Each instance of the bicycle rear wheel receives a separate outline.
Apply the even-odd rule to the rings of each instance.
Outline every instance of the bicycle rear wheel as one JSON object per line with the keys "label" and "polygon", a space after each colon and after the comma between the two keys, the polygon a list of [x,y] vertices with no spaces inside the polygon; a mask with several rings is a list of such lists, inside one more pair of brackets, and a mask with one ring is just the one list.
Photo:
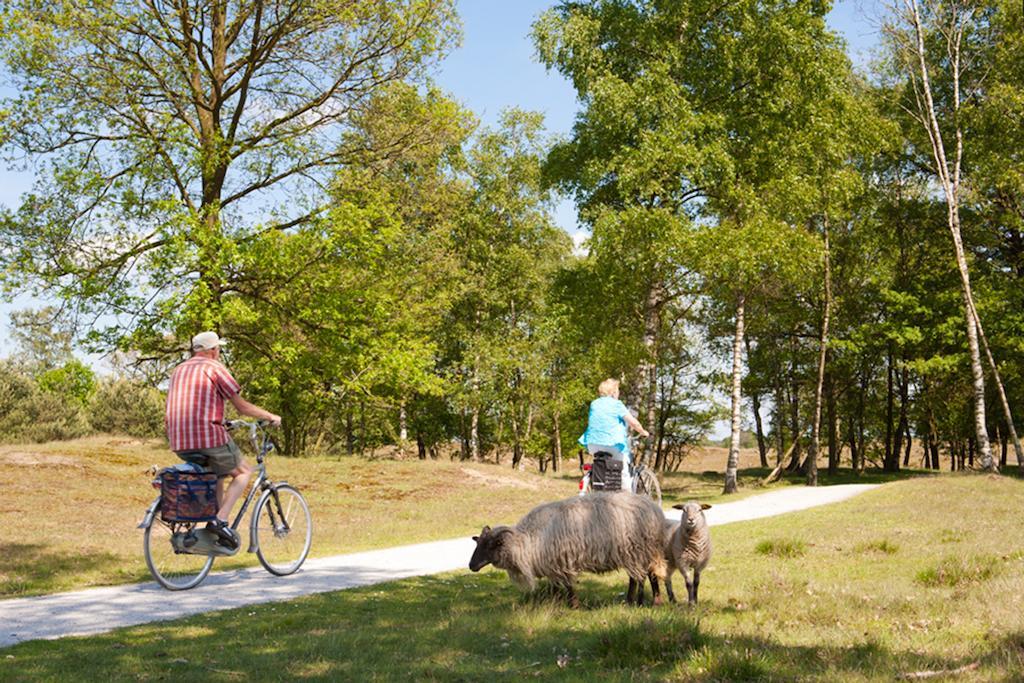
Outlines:
{"label": "bicycle rear wheel", "polygon": [[637,474],[636,483],[636,494],[646,496],[653,500],[660,506],[662,502],[662,495],[660,485],[656,476],[653,471],[645,467]]}
{"label": "bicycle rear wheel", "polygon": [[257,555],[262,565],[270,572],[279,576],[285,576],[293,573],[299,569],[309,553],[312,537],[312,520],[308,505],[299,491],[289,485],[280,485],[263,493],[254,512],[253,521]]}
{"label": "bicycle rear wheel", "polygon": [[144,556],[150,572],[156,581],[165,588],[173,591],[190,589],[202,582],[209,573],[214,560],[213,556],[177,552],[172,544],[172,534],[176,532],[182,533],[186,530],[185,525],[173,525],[162,521],[159,516],[155,516],[150,526],[146,528],[144,535]]}

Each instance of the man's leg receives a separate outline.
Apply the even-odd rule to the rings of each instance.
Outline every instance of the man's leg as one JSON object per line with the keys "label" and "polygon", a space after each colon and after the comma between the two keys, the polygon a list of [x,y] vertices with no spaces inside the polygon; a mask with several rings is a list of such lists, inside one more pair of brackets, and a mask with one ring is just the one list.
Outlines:
{"label": "man's leg", "polygon": [[222,483],[218,480],[218,518],[227,523],[233,507],[245,491],[249,484],[254,470],[243,458],[236,468],[228,473],[233,479],[226,490],[221,493]]}

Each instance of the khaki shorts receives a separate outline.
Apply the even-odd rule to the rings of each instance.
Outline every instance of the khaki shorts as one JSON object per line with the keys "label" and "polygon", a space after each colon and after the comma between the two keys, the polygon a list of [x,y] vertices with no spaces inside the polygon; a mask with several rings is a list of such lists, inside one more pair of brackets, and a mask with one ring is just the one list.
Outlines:
{"label": "khaki shorts", "polygon": [[226,476],[240,465],[243,459],[243,455],[235,442],[230,439],[227,443],[221,446],[195,450],[176,452],[180,459],[207,468],[220,476]]}

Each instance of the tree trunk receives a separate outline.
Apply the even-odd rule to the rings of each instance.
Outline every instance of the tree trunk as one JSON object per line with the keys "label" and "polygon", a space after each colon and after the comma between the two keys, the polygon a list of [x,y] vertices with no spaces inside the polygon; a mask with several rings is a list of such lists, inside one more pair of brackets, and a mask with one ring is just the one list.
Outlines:
{"label": "tree trunk", "polygon": [[841,455],[838,434],[838,416],[836,412],[836,403],[831,371],[827,369],[825,379],[826,407],[828,426],[828,472],[831,477],[837,474]]}
{"label": "tree trunk", "polygon": [[513,409],[511,421],[512,422],[513,448],[512,469],[516,469],[519,465],[523,456],[522,445],[521,426],[518,417]]}
{"label": "tree trunk", "polygon": [[661,319],[661,311],[663,303],[663,288],[661,283],[653,283],[649,289],[644,308],[644,332],[643,341],[645,356],[642,372],[646,385],[646,395],[644,403],[645,427],[651,435],[645,441],[643,452],[634,454],[638,463],[649,459],[649,454],[653,453],[657,428],[656,419],[657,378],[658,374],[658,341]]}
{"label": "tree trunk", "polygon": [[817,379],[815,393],[814,414],[812,426],[812,436],[806,474],[806,482],[808,486],[817,486],[817,459],[820,452],[820,440],[823,390],[825,377],[831,308],[831,269],[828,218],[826,213],[823,222],[824,265],[824,285],[825,295],[822,324],[819,342],[819,353]]}
{"label": "tree trunk", "polygon": [[919,78],[914,80],[922,121],[926,124],[938,178],[942,187],[947,207],[947,222],[954,245],[954,253],[961,281],[968,343],[973,381],[975,438],[982,467],[990,472],[996,469],[986,428],[984,377],[978,340],[979,321],[974,305],[968,265],[962,240],[959,209],[961,164],[964,144],[960,112],[961,47],[963,38],[964,24],[953,11],[953,23],[946,37],[946,44],[953,92],[951,101],[955,139],[953,163],[949,163],[932,93],[924,38],[925,30],[920,14],[917,0],[910,0],[909,8],[912,12],[909,17],[916,35],[916,59]]}
{"label": "tree trunk", "polygon": [[1001,445],[1001,451],[1000,464],[1001,468],[1005,469],[1007,465],[1008,445],[1008,439],[1006,434],[1004,430],[1000,430],[1001,432],[1001,437],[1000,441]]}
{"label": "tree trunk", "polygon": [[857,415],[855,416],[856,430],[856,445],[859,455],[858,466],[856,469],[857,474],[863,473],[866,465],[865,436],[864,422],[865,406],[865,402],[869,381],[868,373],[865,368],[861,368],[857,408]]}
{"label": "tree trunk", "polygon": [[725,479],[724,494],[737,492],[737,474],[741,434],[742,394],[741,390],[742,368],[742,355],[744,332],[745,295],[740,295],[737,302],[736,317],[736,325],[733,347],[732,372],[731,439]]}
{"label": "tree trunk", "polygon": [[791,446],[791,459],[786,469],[790,471],[794,471],[798,469],[801,462],[801,435],[799,425],[799,385],[796,377],[795,366],[795,360],[791,360],[790,379],[790,428],[794,446]]}
{"label": "tree trunk", "polygon": [[560,413],[557,407],[553,414],[553,429],[552,470],[557,473],[560,469],[560,465],[562,457],[561,431],[560,428]]}
{"label": "tree trunk", "polygon": [[408,441],[407,412],[404,400],[399,406],[399,441],[402,443]]}
{"label": "tree trunk", "polygon": [[470,419],[469,448],[469,457],[474,461],[480,461],[479,432],[479,419],[480,415],[479,396],[479,383],[478,360],[474,360],[471,383],[472,387],[473,401]]}
{"label": "tree trunk", "polygon": [[856,435],[855,421],[852,415],[848,417],[848,438],[851,451],[851,467],[855,472],[859,472],[859,453]]}
{"label": "tree trunk", "polygon": [[348,455],[353,455],[355,450],[355,439],[353,421],[353,411],[350,403],[347,409],[346,414],[345,428],[346,444],[346,451]]}
{"label": "tree trunk", "polygon": [[909,463],[909,459],[911,454],[913,441],[911,431],[910,431],[909,422],[906,427],[905,440],[905,456],[904,458],[907,463]]}
{"label": "tree trunk", "polygon": [[[1024,473],[1024,452],[1017,434],[1009,404],[997,365],[992,354],[972,298],[971,307],[981,342],[991,369],[1003,411],[1009,438],[1013,443],[1019,469]],[[1006,440],[1004,437],[1002,444],[1001,467],[1006,467]]]}
{"label": "tree trunk", "polygon": [[899,419],[896,431],[894,445],[893,462],[897,469],[899,468],[901,454],[904,458],[903,466],[909,466],[909,447],[904,455],[903,450],[904,437],[909,431],[907,414],[908,408],[909,372],[905,365],[898,373],[900,404]]}
{"label": "tree trunk", "polygon": [[784,392],[781,373],[775,377],[774,395],[775,403],[774,413],[776,445],[776,466],[780,465],[785,451],[784,416],[783,408],[784,404]]}
{"label": "tree trunk", "polygon": [[[751,391],[752,406],[755,420],[755,429],[759,453],[760,463],[762,468],[768,468],[767,451],[767,444],[763,430],[763,426],[760,411],[761,407],[760,402],[760,395],[758,391]],[[749,337],[744,339],[748,361],[748,363],[751,355]]]}
{"label": "tree trunk", "polygon": [[887,472],[892,472],[898,469],[893,462],[893,445],[892,441],[893,433],[892,425],[894,408],[893,354],[890,344],[887,355],[887,383],[885,429],[885,451],[883,463],[883,470]]}

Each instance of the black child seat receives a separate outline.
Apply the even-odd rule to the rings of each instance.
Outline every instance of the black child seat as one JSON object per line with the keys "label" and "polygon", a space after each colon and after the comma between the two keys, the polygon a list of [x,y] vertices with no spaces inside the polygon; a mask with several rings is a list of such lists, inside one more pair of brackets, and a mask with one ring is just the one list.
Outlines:
{"label": "black child seat", "polygon": [[599,452],[593,455],[593,464],[591,470],[591,486],[593,491],[618,491],[622,489],[622,476],[623,462],[613,458],[611,454],[606,452]]}

